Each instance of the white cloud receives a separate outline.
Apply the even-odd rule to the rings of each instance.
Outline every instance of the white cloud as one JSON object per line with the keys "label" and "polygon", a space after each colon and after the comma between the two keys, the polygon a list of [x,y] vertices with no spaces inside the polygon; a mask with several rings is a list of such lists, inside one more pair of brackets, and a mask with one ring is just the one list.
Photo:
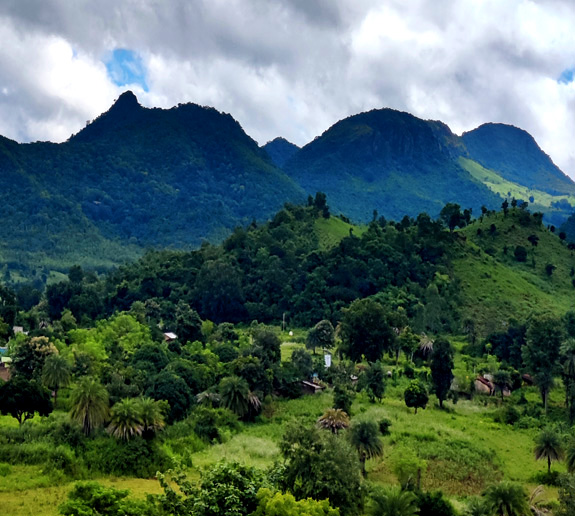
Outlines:
{"label": "white cloud", "polygon": [[405,110],[423,118],[441,119],[458,133],[490,121],[512,124],[528,130],[563,170],[575,177],[575,160],[571,141],[575,131],[575,85],[556,82],[563,70],[575,67],[575,4],[568,0],[441,0],[388,0],[384,2],[373,0],[286,0],[275,2],[263,0],[103,0],[96,2],[85,0],[24,0],[0,4],[0,133],[21,141],[40,139],[62,140],[80,129],[87,120],[106,110],[120,92],[107,75],[103,62],[116,47],[137,51],[147,71],[148,92],[134,89],[143,105],[167,107],[190,100],[231,113],[260,144],[280,134],[301,146],[338,120],[363,110],[386,107]]}

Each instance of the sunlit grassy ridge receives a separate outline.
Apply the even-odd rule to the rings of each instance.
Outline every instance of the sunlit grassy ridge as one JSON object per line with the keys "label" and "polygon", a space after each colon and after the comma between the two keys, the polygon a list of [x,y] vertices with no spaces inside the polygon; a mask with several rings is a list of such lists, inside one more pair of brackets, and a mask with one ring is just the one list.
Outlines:
{"label": "sunlit grassy ridge", "polygon": [[[506,218],[502,212],[487,216],[461,231],[467,241],[460,245],[460,253],[453,263],[454,272],[461,284],[462,312],[490,331],[501,330],[511,317],[524,321],[532,312],[550,312],[560,316],[573,307],[574,290],[571,271],[575,264],[575,256],[559,238],[544,227],[535,225],[523,226],[519,223],[520,209],[510,211]],[[526,262],[518,262],[513,254],[517,246],[524,246],[528,253]],[[538,245],[534,247],[527,238],[532,235],[538,236]],[[549,264],[555,267],[550,276],[545,269]],[[490,231],[493,223],[495,231]]]}
{"label": "sunlit grassy ridge", "polygon": [[344,238],[350,235],[350,231],[356,236],[361,236],[365,231],[367,227],[350,224],[337,217],[332,216],[328,219],[322,218],[315,219],[315,229],[318,236],[320,249],[325,250],[329,249],[335,246]]}

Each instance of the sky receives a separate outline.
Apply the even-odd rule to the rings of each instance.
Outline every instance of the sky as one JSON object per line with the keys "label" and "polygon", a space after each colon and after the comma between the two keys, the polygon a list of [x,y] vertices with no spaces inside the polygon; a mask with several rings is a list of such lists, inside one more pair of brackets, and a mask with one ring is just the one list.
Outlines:
{"label": "sky", "polygon": [[61,143],[84,127],[87,122],[108,109],[123,91],[131,88],[143,106],[168,108],[189,101],[230,113],[260,145],[280,135],[301,147],[342,118],[367,110],[386,107],[407,111],[423,119],[442,120],[458,135],[489,121],[510,124],[527,130],[565,173],[575,179],[575,1],[569,0],[103,0],[0,0],[0,134],[20,142],[47,140]]}

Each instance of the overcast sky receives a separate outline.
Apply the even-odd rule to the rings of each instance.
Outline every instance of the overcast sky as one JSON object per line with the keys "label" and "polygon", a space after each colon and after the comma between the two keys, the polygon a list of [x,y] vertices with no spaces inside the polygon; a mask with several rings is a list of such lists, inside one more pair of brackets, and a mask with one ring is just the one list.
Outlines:
{"label": "overcast sky", "polygon": [[125,89],[132,89],[144,106],[170,107],[179,103],[193,102],[231,113],[260,145],[280,135],[301,146],[344,117],[369,109],[387,107],[408,111],[421,118],[443,120],[458,134],[489,121],[516,125],[529,131],[562,170],[575,178],[575,1],[569,0],[43,0],[0,0],[0,134],[21,142],[41,140],[63,141],[105,110]]}

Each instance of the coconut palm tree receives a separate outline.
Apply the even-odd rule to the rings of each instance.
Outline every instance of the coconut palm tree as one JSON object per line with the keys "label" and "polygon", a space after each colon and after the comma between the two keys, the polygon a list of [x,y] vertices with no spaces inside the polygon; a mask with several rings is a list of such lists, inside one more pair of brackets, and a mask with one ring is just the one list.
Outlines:
{"label": "coconut palm tree", "polygon": [[141,410],[137,400],[132,398],[125,398],[115,404],[111,410],[111,420],[107,431],[116,438],[126,441],[137,435],[141,435],[144,429],[144,425],[142,421]]}
{"label": "coconut palm tree", "polygon": [[347,413],[340,409],[331,408],[326,410],[322,416],[317,420],[317,425],[321,428],[330,430],[332,433],[337,434],[340,430],[348,428],[350,424],[350,420]]}
{"label": "coconut palm tree", "polygon": [[62,356],[58,354],[50,354],[45,361],[42,370],[42,382],[45,386],[54,391],[54,406],[57,406],[57,399],[58,389],[69,386],[71,379],[71,367],[68,361]]}
{"label": "coconut palm tree", "polygon": [[565,459],[568,472],[572,474],[575,473],[575,438],[571,438],[567,446],[565,453]]}
{"label": "coconut palm tree", "polygon": [[536,460],[538,460],[546,458],[548,463],[548,475],[551,471],[551,461],[562,461],[564,454],[560,436],[553,428],[548,427],[543,429],[536,439],[536,444],[534,450]]}
{"label": "coconut palm tree", "polygon": [[96,428],[104,424],[109,415],[109,410],[108,393],[104,386],[100,384],[97,380],[91,377],[86,377],[80,380],[73,390],[71,396],[71,410],[70,414],[72,419],[78,422],[82,425],[84,433],[88,435]]}
{"label": "coconut palm tree", "polygon": [[223,406],[231,410],[241,418],[245,416],[248,413],[250,405],[249,397],[250,393],[249,386],[246,380],[237,376],[230,376],[222,379],[219,385],[221,400]]}
{"label": "coconut palm tree", "polygon": [[169,407],[165,401],[157,401],[147,397],[138,399],[138,407],[143,428],[142,435],[147,438],[152,437],[157,433],[164,428],[165,424],[164,415],[164,408],[162,404],[166,405],[167,412]]}
{"label": "coconut palm tree", "polygon": [[363,475],[365,478],[367,475],[365,464],[366,460],[379,456],[383,453],[383,444],[380,438],[377,424],[375,422],[367,421],[361,421],[351,426],[350,440],[353,447],[358,451]]}
{"label": "coconut palm tree", "polygon": [[530,515],[530,509],[527,497],[523,487],[519,484],[510,482],[500,482],[500,483],[489,487],[484,494],[486,502],[491,509],[491,512],[497,516],[526,516]]}
{"label": "coconut palm tree", "polygon": [[368,514],[372,516],[413,516],[418,513],[417,499],[414,493],[410,491],[404,491],[398,488],[387,487],[378,489],[373,495]]}

